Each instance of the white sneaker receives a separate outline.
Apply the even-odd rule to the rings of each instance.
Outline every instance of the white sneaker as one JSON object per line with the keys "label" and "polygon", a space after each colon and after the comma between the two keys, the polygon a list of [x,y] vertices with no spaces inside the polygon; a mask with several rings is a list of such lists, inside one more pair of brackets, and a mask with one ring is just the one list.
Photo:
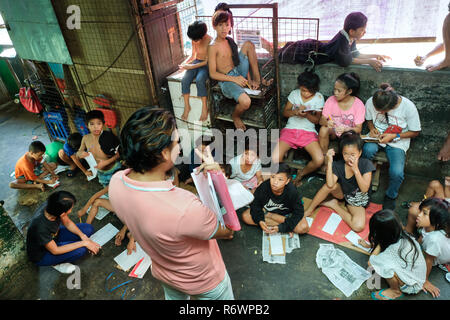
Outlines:
{"label": "white sneaker", "polygon": [[74,272],[76,268],[75,265],[74,265],[70,263],[64,263],[57,265],[53,266],[53,268],[62,273],[66,274],[70,274]]}

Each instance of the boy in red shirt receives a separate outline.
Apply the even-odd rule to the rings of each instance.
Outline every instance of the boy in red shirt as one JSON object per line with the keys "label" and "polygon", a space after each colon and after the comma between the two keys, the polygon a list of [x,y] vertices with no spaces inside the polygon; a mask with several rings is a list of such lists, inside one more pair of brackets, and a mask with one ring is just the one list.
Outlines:
{"label": "boy in red shirt", "polygon": [[[57,165],[58,164],[51,162],[52,163],[42,162],[43,156],[46,150],[45,145],[39,141],[35,141],[30,144],[28,152],[17,161],[15,168],[15,174],[16,180],[10,183],[10,188],[17,189],[39,189],[44,192],[44,184],[53,184],[58,180],[58,176],[53,172]],[[48,181],[43,178],[49,174],[53,177]]]}

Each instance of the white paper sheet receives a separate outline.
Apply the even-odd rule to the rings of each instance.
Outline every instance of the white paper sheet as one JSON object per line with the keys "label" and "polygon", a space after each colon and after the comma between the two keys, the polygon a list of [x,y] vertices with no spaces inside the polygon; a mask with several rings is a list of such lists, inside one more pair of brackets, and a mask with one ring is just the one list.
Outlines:
{"label": "white paper sheet", "polygon": [[92,235],[91,235],[90,239],[95,242],[102,246],[115,237],[115,235],[120,231],[110,223],[109,223],[103,227]]}
{"label": "white paper sheet", "polygon": [[342,220],[342,218],[337,214],[333,212],[322,229],[323,231],[333,235],[338,226]]}
{"label": "white paper sheet", "polygon": [[96,177],[97,175],[97,169],[94,167],[98,164],[97,163],[94,157],[90,152],[89,155],[85,158],[84,158],[87,162],[90,168],[88,169],[93,173],[92,176],[87,177],[87,180],[90,181]]}
{"label": "white paper sheet", "polygon": [[359,248],[367,252],[370,252],[370,248],[366,248],[360,245],[358,242],[359,239],[362,239],[359,235],[352,230],[344,237],[347,239],[354,245]]}
{"label": "white paper sheet", "polygon": [[[59,179],[57,180],[52,184],[47,184],[48,187],[55,188],[60,185],[60,183]],[[48,175],[44,177],[44,180],[51,180],[51,176],[49,173]]]}
{"label": "white paper sheet", "polygon": [[309,227],[311,228],[312,224],[314,220],[312,217],[306,217],[307,222]]}
{"label": "white paper sheet", "polygon": [[252,95],[256,95],[256,96],[260,94],[261,92],[261,90],[253,90],[248,88],[244,88],[244,90],[247,94]]}
{"label": "white paper sheet", "polygon": [[196,175],[195,171],[190,174],[192,178],[200,199],[203,204],[213,211],[216,215],[221,226],[225,225],[223,218],[223,214],[221,210],[212,180],[210,175],[208,172],[206,179],[203,173],[197,174]]}
{"label": "white paper sheet", "polygon": [[57,174],[59,173],[70,169],[70,166],[68,166],[58,165],[54,171],[56,175]]}
{"label": "white paper sheet", "polygon": [[125,249],[124,251],[114,258],[114,260],[120,267],[123,271],[127,271],[136,264],[136,263],[147,255],[136,241],[136,252],[132,251],[131,255],[127,255],[127,250]]}
{"label": "white paper sheet", "polygon": [[145,274],[152,263],[150,256],[146,255],[145,255],[141,262],[136,265],[130,273],[129,276],[132,277],[136,277],[142,279]]}
{"label": "white paper sheet", "polygon": [[281,234],[277,233],[278,234],[270,234],[269,236],[270,240],[270,244],[271,254],[274,255],[284,254],[284,253]]}

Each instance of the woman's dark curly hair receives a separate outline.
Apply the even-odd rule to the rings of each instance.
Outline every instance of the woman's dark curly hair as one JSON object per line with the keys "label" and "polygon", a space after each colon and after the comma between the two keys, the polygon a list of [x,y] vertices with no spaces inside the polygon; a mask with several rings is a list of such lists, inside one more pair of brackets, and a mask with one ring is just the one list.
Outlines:
{"label": "woman's dark curly hair", "polygon": [[172,142],[172,135],[176,127],[175,117],[167,110],[155,107],[143,107],[135,112],[127,121],[121,131],[119,152],[122,158],[128,166],[137,172],[144,173],[159,165],[163,160],[161,153],[165,148],[170,146]]}

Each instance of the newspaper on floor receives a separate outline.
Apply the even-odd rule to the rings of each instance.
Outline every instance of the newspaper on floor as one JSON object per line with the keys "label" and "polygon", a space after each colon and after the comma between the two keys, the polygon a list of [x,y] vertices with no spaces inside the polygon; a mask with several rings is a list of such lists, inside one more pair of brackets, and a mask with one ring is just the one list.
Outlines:
{"label": "newspaper on floor", "polygon": [[360,287],[363,282],[370,278],[371,274],[349,258],[342,250],[336,248],[331,244],[320,244],[320,247],[316,255],[316,261],[317,265],[327,277],[339,290],[343,292],[346,297],[348,297],[356,290]]}
{"label": "newspaper on floor", "polygon": [[[270,263],[286,264],[286,255],[270,255],[269,252],[270,243],[269,242],[269,235],[262,231],[262,251],[263,261]],[[281,237],[285,238],[286,248],[286,253],[291,253],[295,249],[300,248],[300,239],[298,235],[294,233],[294,235],[291,239],[288,234],[283,233],[283,234],[278,233]]]}

